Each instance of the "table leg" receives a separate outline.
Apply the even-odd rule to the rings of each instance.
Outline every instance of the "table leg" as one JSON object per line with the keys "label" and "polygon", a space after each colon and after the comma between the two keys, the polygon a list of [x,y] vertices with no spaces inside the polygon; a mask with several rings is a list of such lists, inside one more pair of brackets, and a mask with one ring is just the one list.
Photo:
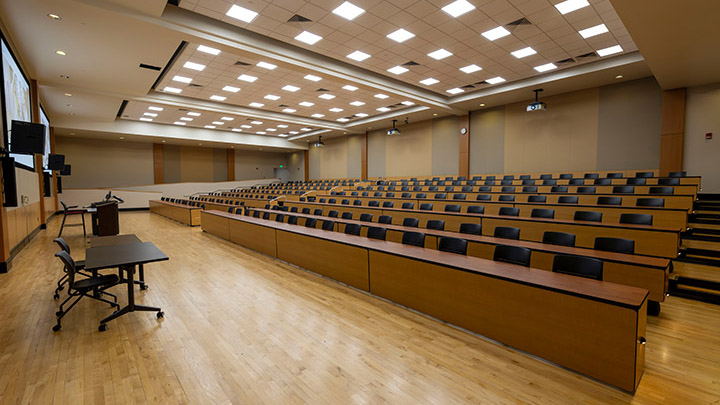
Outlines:
{"label": "table leg", "polygon": [[[135,266],[131,266],[121,267],[121,270],[124,269],[126,273],[125,280],[127,284],[128,294],[128,304],[124,307],[105,318],[100,321],[100,331],[105,330],[105,324],[110,321],[129,312],[140,311],[153,311],[158,313],[156,317],[161,318],[165,315],[161,312],[161,308],[141,305],[136,305],[134,299],[134,286],[135,282],[134,278]],[[139,266],[142,270],[142,265]]]}
{"label": "table leg", "polygon": [[139,285],[140,285],[140,290],[145,290],[149,287],[145,284],[144,277],[144,265],[140,263],[139,268],[139,280],[134,282]]}

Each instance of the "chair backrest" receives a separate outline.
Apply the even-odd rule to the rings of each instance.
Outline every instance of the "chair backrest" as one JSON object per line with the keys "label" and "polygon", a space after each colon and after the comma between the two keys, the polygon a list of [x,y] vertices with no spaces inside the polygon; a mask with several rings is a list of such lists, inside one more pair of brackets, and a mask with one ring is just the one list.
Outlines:
{"label": "chair backrest", "polygon": [[346,224],[345,226],[344,233],[350,235],[354,235],[359,236],[361,231],[361,226],[358,224]]}
{"label": "chair backrest", "polygon": [[476,201],[491,201],[491,195],[485,194],[478,194],[476,197]]}
{"label": "chair backrest", "polygon": [[500,195],[498,199],[498,201],[505,202],[514,202],[515,200],[515,195]]}
{"label": "chair backrest", "polygon": [[674,194],[674,188],[672,187],[666,187],[660,186],[662,187],[650,187],[649,190],[649,194],[665,194],[669,195],[670,194]]}
{"label": "chair backrest", "polygon": [[639,206],[652,207],[664,207],[664,201],[666,201],[662,198],[638,198],[636,201],[636,206],[641,207]]}
{"label": "chair backrest", "polygon": [[433,204],[431,203],[421,203],[419,207],[420,210],[432,210],[433,208]]}
{"label": "chair backrest", "polygon": [[568,187],[566,186],[552,186],[551,189],[551,193],[565,193],[568,191]]}
{"label": "chair backrest", "polygon": [[437,191],[438,189],[438,187],[436,186],[430,186],[429,188],[428,186],[428,191]]}
{"label": "chair backrest", "polygon": [[453,200],[465,200],[466,198],[466,194],[454,194],[453,196]]}
{"label": "chair backrest", "polygon": [[597,199],[597,205],[622,205],[622,197],[608,196],[599,196]]}
{"label": "chair backrest", "polygon": [[492,192],[492,186],[479,186],[478,188],[478,192]]}
{"label": "chair backrest", "polygon": [[355,199],[357,200],[353,200],[353,204],[354,206],[358,206],[362,205],[362,200],[361,200]]}
{"label": "chair backrest", "polygon": [[480,214],[484,214],[485,208],[484,206],[474,205],[472,205],[467,207],[467,213]]}
{"label": "chair backrest", "polygon": [[446,204],[444,208],[444,211],[447,212],[460,212],[461,208],[461,206],[459,205],[450,204]]}
{"label": "chair backrest", "polygon": [[519,240],[520,229],[515,227],[496,226],[494,230],[494,237],[501,238]]}
{"label": "chair backrest", "polygon": [[316,226],[316,222],[317,222],[315,218],[307,218],[305,223],[305,227],[311,228],[315,228]]}
{"label": "chair backrest", "polygon": [[253,217],[255,218],[259,218],[260,216],[260,211],[254,210],[253,213]]}
{"label": "chair backrest", "polygon": [[646,183],[646,179],[644,178],[628,178],[626,182],[627,185],[645,185]]}
{"label": "chair backrest", "polygon": [[624,213],[620,215],[620,224],[628,224],[645,225],[652,226],[653,220],[653,215],[649,214]]}
{"label": "chair backrest", "polygon": [[542,184],[546,186],[553,186],[557,185],[557,181],[553,179],[544,179]]}
{"label": "chair backrest", "polygon": [[416,198],[421,199],[423,199],[427,197],[427,194],[425,193],[417,193],[416,196]]}
{"label": "chair backrest", "polygon": [[612,190],[613,195],[614,194],[633,194],[634,192],[634,186],[614,186]]}
{"label": "chair backrest", "polygon": [[[466,192],[472,192],[472,186],[468,185],[461,187],[461,191]],[[470,182],[469,180],[468,183]]]}
{"label": "chair backrest", "polygon": [[403,219],[403,221],[402,226],[409,227],[418,227],[419,225],[419,219],[415,218],[407,217]]}
{"label": "chair backrest", "polygon": [[276,222],[284,222],[284,219],[285,215],[283,214],[276,214],[275,219]]}
{"label": "chair backrest", "polygon": [[68,252],[64,250],[62,250],[56,253],[55,252],[55,257],[60,258],[64,265],[64,270],[68,277],[68,285],[69,289],[73,289],[74,285],[74,280],[75,276],[76,266],[74,261]]}
{"label": "chair backrest", "polygon": [[527,178],[522,180],[522,185],[535,185],[535,180],[534,180]]}
{"label": "chair backrest", "polygon": [[304,214],[310,214],[310,208],[306,207],[304,207],[301,212]]}
{"label": "chair backrest", "polygon": [[602,212],[586,211],[575,211],[574,216],[574,221],[585,221],[598,222],[602,222]]}
{"label": "chair backrest", "polygon": [[386,229],[381,227],[369,227],[368,229],[367,236],[368,238],[382,240],[386,240]]}
{"label": "chair backrest", "polygon": [[369,200],[368,206],[373,207],[379,207],[379,201],[375,200],[371,200],[370,202]]}
{"label": "chair backrest", "polygon": [[542,243],[558,245],[574,247],[575,245],[576,237],[574,234],[563,232],[549,231],[545,231],[543,235]]}
{"label": "chair backrest", "polygon": [[572,185],[580,186],[585,184],[585,180],[583,179],[570,179],[569,183],[567,184]]}
{"label": "chair backrest", "polygon": [[528,197],[528,202],[533,203],[546,203],[547,201],[547,196],[541,195],[533,195]]}
{"label": "chair backrest", "polygon": [[313,215],[321,216],[323,214],[322,209],[318,209],[320,208],[313,210]]}
{"label": "chair backrest", "polygon": [[577,204],[578,202],[578,197],[576,196],[560,196],[558,199],[558,203],[563,204]]}
{"label": "chair backrest", "polygon": [[382,207],[385,208],[393,208],[394,206],[394,202],[392,201],[385,201],[382,203]]}
{"label": "chair backrest", "polygon": [[293,215],[289,215],[291,216],[288,216],[288,224],[295,225],[297,225],[298,217]]}
{"label": "chair backrest", "polygon": [[669,186],[680,185],[680,179],[678,178],[662,178],[658,179],[658,185],[665,186]]}
{"label": "chair backrest", "polygon": [[70,248],[66,241],[61,237],[57,237],[59,238],[54,239],[54,241],[61,249],[69,254],[71,253]]}
{"label": "chair backrest", "polygon": [[515,187],[513,186],[505,186],[501,187],[501,192],[504,192],[511,193],[515,192]]}
{"label": "chair backrest", "polygon": [[446,199],[447,195],[448,194],[442,193],[436,193],[434,196],[435,199]]}
{"label": "chair backrest", "polygon": [[426,228],[428,229],[439,230],[444,230],[445,222],[444,220],[428,220],[426,224]]}
{"label": "chair backrest", "polygon": [[401,194],[401,198],[412,198],[412,194],[408,192],[404,192]]}
{"label": "chair backrest", "polygon": [[610,179],[617,178],[621,178],[623,177],[623,173],[616,172],[614,173],[607,173],[606,177]]}
{"label": "chair backrest", "polygon": [[296,206],[294,206],[290,208],[290,212],[292,212],[297,213],[298,211],[298,207]]}
{"label": "chair backrest", "polygon": [[530,267],[531,251],[532,250],[522,247],[503,245],[496,245],[493,256],[493,260],[503,262]]}
{"label": "chair backrest", "polygon": [[403,233],[402,244],[410,245],[420,247],[424,247],[425,238],[425,234],[418,232],[414,232],[408,231]]}
{"label": "chair backrest", "polygon": [[596,187],[594,186],[581,186],[577,188],[577,193],[590,194],[594,194],[596,191]]}
{"label": "chair backrest", "polygon": [[414,203],[410,202],[403,202],[401,208],[404,209],[414,209]]}
{"label": "chair backrest", "polygon": [[603,261],[595,258],[559,254],[554,257],[552,270],[553,272],[566,274],[603,281]]}
{"label": "chair backrest", "polygon": [[541,174],[540,177],[540,179],[544,180],[548,179],[552,179],[552,174]]}
{"label": "chair backrest", "polygon": [[604,237],[596,237],[594,243],[594,249],[599,250],[606,251],[629,254],[634,254],[634,240],[626,239],[622,238]]}
{"label": "chair backrest", "polygon": [[500,207],[499,211],[499,215],[504,216],[515,216],[515,217],[519,216],[520,210],[519,208],[509,207]]}
{"label": "chair backrest", "polygon": [[438,250],[457,254],[466,255],[467,253],[467,242],[465,239],[450,237],[440,237],[438,244]]}
{"label": "chair backrest", "polygon": [[514,179],[514,175],[504,175],[503,178],[503,180],[512,180]]}
{"label": "chair backrest", "polygon": [[270,213],[266,212],[264,212],[262,216],[262,219],[267,220],[269,220],[270,216]]}
{"label": "chair backrest", "polygon": [[611,185],[612,183],[612,179],[606,178],[596,178],[593,184],[598,185]]}
{"label": "chair backrest", "polygon": [[326,203],[326,199],[324,198],[319,198],[319,202],[322,203]]}
{"label": "chair backrest", "polygon": [[386,215],[380,215],[378,219],[378,223],[385,224],[391,224],[392,222],[392,216]]}
{"label": "chair backrest", "polygon": [[459,232],[464,234],[481,235],[482,233],[482,228],[481,224],[471,223],[461,223],[459,230]]}
{"label": "chair backrest", "polygon": [[345,205],[349,205],[350,204],[350,200],[348,199],[342,199],[341,204]]}
{"label": "chair backrest", "polygon": [[675,172],[671,172],[669,173],[669,177],[675,178],[678,177],[686,177],[687,175],[687,171],[677,171]]}
{"label": "chair backrest", "polygon": [[361,221],[368,222],[372,222],[373,215],[368,213],[362,213],[360,216],[359,220]]}
{"label": "chair backrest", "polygon": [[651,178],[654,176],[653,172],[636,172],[635,177],[638,178]]}
{"label": "chair backrest", "polygon": [[395,197],[395,193],[393,192],[386,192],[385,195],[385,197],[389,198],[393,198]]}
{"label": "chair backrest", "polygon": [[533,192],[537,192],[538,188],[537,186],[525,186],[522,188],[522,192],[528,193]]}
{"label": "chair backrest", "polygon": [[328,216],[330,217],[337,218],[339,214],[339,212],[335,210],[331,210],[328,212]]}
{"label": "chair backrest", "polygon": [[531,210],[531,217],[537,218],[541,218],[554,219],[555,210],[551,209],[535,208]]}
{"label": "chair backrest", "polygon": [[352,220],[353,218],[353,213],[351,212],[344,212],[341,214],[341,218],[343,219]]}

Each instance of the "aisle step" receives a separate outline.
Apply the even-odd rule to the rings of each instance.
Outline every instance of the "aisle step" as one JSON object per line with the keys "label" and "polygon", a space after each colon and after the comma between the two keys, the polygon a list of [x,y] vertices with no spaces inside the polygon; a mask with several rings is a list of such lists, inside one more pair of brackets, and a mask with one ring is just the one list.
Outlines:
{"label": "aisle step", "polygon": [[711,281],[682,277],[678,277],[670,280],[668,293],[672,296],[676,296],[700,301],[713,304],[720,305],[720,283]]}
{"label": "aisle step", "polygon": [[703,264],[704,265],[720,267],[720,251],[694,248],[684,248],[679,250],[679,255],[676,261],[691,263]]}

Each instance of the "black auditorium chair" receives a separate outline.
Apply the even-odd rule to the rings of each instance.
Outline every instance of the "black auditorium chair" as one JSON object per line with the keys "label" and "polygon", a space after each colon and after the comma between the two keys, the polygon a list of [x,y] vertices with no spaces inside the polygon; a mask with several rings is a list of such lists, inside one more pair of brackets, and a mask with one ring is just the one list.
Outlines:
{"label": "black auditorium chair", "polygon": [[559,254],[554,257],[552,269],[553,272],[566,274],[603,281],[603,261],[595,258],[560,254]]}
{"label": "black auditorium chair", "polygon": [[434,195],[434,199],[446,199],[447,195],[446,193],[437,193]]}
{"label": "black auditorium chair", "polygon": [[594,186],[582,186],[577,188],[577,193],[586,194],[594,194],[596,191],[596,187]]}
{"label": "black auditorium chair", "polygon": [[574,186],[581,186],[585,184],[585,180],[583,179],[570,179],[569,183],[567,184]]}
{"label": "black auditorium chair", "polygon": [[503,245],[497,245],[494,250],[493,259],[495,261],[504,262],[528,267],[530,266],[531,250],[523,247]]}
{"label": "black auditorium chair", "polygon": [[383,224],[391,224],[392,222],[392,216],[386,215],[380,215],[378,219],[378,223]]}
{"label": "black auditorium chair", "polygon": [[262,219],[267,220],[271,219],[270,218],[270,213],[266,212],[264,212],[262,216]]}
{"label": "black auditorium chair", "polygon": [[404,192],[401,194],[401,198],[412,198],[412,194],[408,192]]}
{"label": "black auditorium chair", "polygon": [[594,249],[598,250],[614,252],[619,253],[630,254],[634,254],[634,240],[626,239],[622,238],[604,237],[596,237],[594,243]]}
{"label": "black auditorium chair", "polygon": [[539,178],[543,180],[552,179],[552,174],[541,174]]}
{"label": "black auditorium chair", "polygon": [[627,186],[614,186],[612,190],[613,195],[614,194],[633,194],[634,192],[634,186],[629,186],[625,185]]}
{"label": "black auditorium chair", "polygon": [[659,187],[650,187],[649,190],[649,194],[665,194],[667,195],[674,194],[674,187],[661,186]]}
{"label": "black auditorium chair", "polygon": [[527,193],[534,193],[538,191],[538,190],[537,186],[525,186],[522,188],[522,192]]}
{"label": "black auditorium chair", "polygon": [[353,219],[353,213],[351,212],[343,212],[341,215],[341,217],[342,219],[351,220]]}
{"label": "black auditorium chair", "polygon": [[315,228],[317,220],[314,218],[307,218],[305,222],[305,227],[311,228]]}
{"label": "black auditorium chair", "polygon": [[402,226],[407,227],[416,227],[416,229],[419,225],[419,219],[415,218],[407,217],[408,218],[404,218],[403,221]]}
{"label": "black auditorium chair", "polygon": [[379,207],[379,201],[374,200],[370,200],[368,204],[369,207]]}
{"label": "black auditorium chair", "polygon": [[353,205],[356,206],[361,206],[362,204],[362,200],[361,200],[355,199],[357,200],[353,200]]}
{"label": "black auditorium chair", "polygon": [[557,180],[551,179],[544,179],[542,183],[542,185],[547,186],[556,186],[557,184]]}
{"label": "black auditorium chair", "polygon": [[319,202],[322,203],[326,203],[326,199],[324,198],[319,198]]}
{"label": "black auditorium chair", "polygon": [[324,230],[331,231],[335,230],[334,229],[335,222],[331,220],[323,220],[322,223],[321,228]]}
{"label": "black auditorium chair", "polygon": [[365,222],[372,222],[373,215],[371,214],[366,213],[362,213],[360,216],[359,220]]}
{"label": "black auditorium chair", "polygon": [[612,179],[608,178],[599,178],[595,179],[593,184],[596,185],[611,185],[612,183]]}
{"label": "black auditorium chair", "polygon": [[635,177],[638,178],[651,178],[654,176],[653,172],[636,172]]}
{"label": "black auditorium chair", "polygon": [[284,222],[284,219],[285,215],[283,214],[276,214],[275,219],[276,222],[280,222],[280,223]]}
{"label": "black auditorium chair", "polygon": [[551,189],[551,193],[567,193],[568,191],[568,187],[566,186],[552,186]]}
{"label": "black auditorium chair", "polygon": [[674,178],[685,177],[687,176],[687,172],[685,171],[677,171],[675,172],[671,172],[669,173],[669,177]]}
{"label": "black auditorium chair", "polygon": [[572,179],[573,177],[574,176],[570,173],[559,174],[559,179]]}
{"label": "black auditorium chair", "polygon": [[504,186],[502,187],[501,188],[501,192],[511,193],[515,192],[515,187],[513,186]]}
{"label": "black auditorium chair", "polygon": [[428,229],[437,230],[444,230],[445,225],[445,221],[441,220],[428,220],[426,224],[426,228]]}
{"label": "black auditorium chair", "polygon": [[454,194],[453,196],[453,200],[465,200],[466,198],[466,194]]}
{"label": "black auditorium chair", "polygon": [[528,202],[531,203],[546,203],[547,201],[547,196],[542,195],[533,195],[528,197]]}
{"label": "black auditorium chair", "polygon": [[482,233],[482,228],[481,224],[471,223],[461,223],[459,230],[459,232],[464,234],[481,235]]}
{"label": "black auditorium chair", "polygon": [[646,185],[646,179],[644,178],[628,178],[626,182],[627,185],[631,185],[635,186],[642,185]]}
{"label": "black auditorium chair", "polygon": [[588,211],[575,211],[573,220],[578,221],[585,221],[598,222],[602,222],[602,212]]}
{"label": "black auditorium chair", "polygon": [[650,214],[640,214],[628,213],[624,213],[620,215],[619,223],[623,224],[627,224],[644,225],[652,226],[653,220],[653,216]]}
{"label": "black auditorium chair", "polygon": [[[62,221],[58,235],[58,239],[61,236],[65,226],[82,226],[84,236],[86,236],[85,217],[86,209],[80,208],[77,206],[67,206],[64,201],[59,201],[63,208],[63,217]],[[82,221],[81,223],[65,224],[68,217],[74,215],[79,215]]]}
{"label": "black auditorium chair", "polygon": [[298,211],[298,207],[296,206],[294,206],[290,208],[290,212],[297,213]]}
{"label": "black auditorium chair", "polygon": [[478,192],[492,192],[492,187],[490,186],[482,186],[478,187]]}
{"label": "black auditorium chair", "polygon": [[333,218],[337,218],[339,216],[339,212],[335,210],[331,210],[328,212],[328,216]]}
{"label": "black auditorium chair", "polygon": [[424,199],[427,198],[427,194],[425,193],[417,193],[416,196],[416,198],[420,199]]}
{"label": "black auditorium chair", "polygon": [[421,203],[419,207],[420,210],[433,210],[433,204],[431,203]]}
{"label": "black auditorium chair", "polygon": [[375,197],[382,197],[383,195],[383,193],[381,192],[374,192],[373,195]]}
{"label": "black auditorium chair", "polygon": [[564,232],[548,231],[544,231],[543,236],[542,243],[549,244],[565,246],[573,247],[575,246],[576,236],[573,234]]}
{"label": "black auditorium chair", "polygon": [[466,255],[467,253],[467,242],[465,239],[449,237],[440,237],[438,244],[438,250],[457,254]]}
{"label": "black auditorium chair", "polygon": [[288,224],[295,225],[297,225],[298,217],[294,215],[289,215],[288,218]]}
{"label": "black auditorium chair", "polygon": [[518,217],[520,212],[520,208],[506,207],[500,207],[499,211],[499,215],[504,216],[511,216]]}
{"label": "black auditorium chair", "polygon": [[447,204],[444,209],[445,212],[460,212],[461,210],[461,205]]}
{"label": "black auditorium chair", "polygon": [[313,215],[320,216],[324,215],[323,214],[322,209],[318,209],[320,208],[313,210]]}
{"label": "black auditorium chair", "polygon": [[514,202],[515,200],[515,196],[513,195],[500,195],[498,199],[498,201],[503,202]]}
{"label": "black auditorium chair", "polygon": [[385,208],[393,208],[394,206],[394,202],[390,201],[385,201],[382,203],[382,207]]}
{"label": "black auditorium chair", "polygon": [[354,235],[359,236],[361,231],[361,226],[358,224],[346,224],[345,227],[344,233],[350,235]]}
{"label": "black auditorium chair", "polygon": [[386,229],[381,227],[369,227],[367,233],[367,237],[373,239],[382,240],[386,240]]}
{"label": "black auditorium chair", "polygon": [[501,238],[519,240],[520,229],[515,227],[496,226],[494,230],[494,237]]}
{"label": "black auditorium chair", "polygon": [[680,185],[680,179],[678,178],[662,178],[658,179],[658,185],[663,186],[671,186]]}
{"label": "black auditorium chair", "polygon": [[402,244],[410,245],[420,247],[424,247],[425,234],[418,232],[414,232],[408,231],[403,233]]}
{"label": "black auditorium chair", "polygon": [[478,214],[484,214],[485,208],[484,206],[474,205],[467,207],[467,213]]}
{"label": "black auditorium chair", "polygon": [[584,176],[585,179],[595,179],[599,178],[599,174],[595,173],[585,173]]}
{"label": "black auditorium chair", "polygon": [[623,177],[623,173],[619,173],[615,172],[616,173],[607,173],[606,177],[610,179],[617,178],[621,178]]}
{"label": "black auditorium chair", "polygon": [[402,209],[410,209],[410,210],[414,209],[414,203],[410,202],[403,202],[401,206]]}
{"label": "black auditorium chair", "polygon": [[622,197],[608,196],[599,196],[597,199],[597,205],[622,205]]}
{"label": "black auditorium chair", "polygon": [[539,218],[554,219],[555,210],[551,209],[536,208],[531,210],[531,217],[535,218]]}
{"label": "black auditorium chair", "polygon": [[260,216],[260,211],[254,210],[253,213],[253,217],[255,218],[259,218]]}
{"label": "black auditorium chair", "polygon": [[636,201],[636,206],[641,207],[664,207],[664,201],[666,201],[662,198],[638,198]]}
{"label": "black auditorium chair", "polygon": [[576,196],[560,196],[558,199],[558,203],[563,204],[577,204],[578,202],[578,197]]}
{"label": "black auditorium chair", "polygon": [[491,201],[491,195],[485,194],[479,194],[476,196],[476,200],[479,201]]}
{"label": "black auditorium chair", "polygon": [[301,213],[304,214],[310,214],[310,208],[306,207],[304,207],[303,209],[302,207]]}
{"label": "black auditorium chair", "polygon": [[341,204],[345,205],[349,205],[350,204],[350,200],[348,199],[342,199]]}

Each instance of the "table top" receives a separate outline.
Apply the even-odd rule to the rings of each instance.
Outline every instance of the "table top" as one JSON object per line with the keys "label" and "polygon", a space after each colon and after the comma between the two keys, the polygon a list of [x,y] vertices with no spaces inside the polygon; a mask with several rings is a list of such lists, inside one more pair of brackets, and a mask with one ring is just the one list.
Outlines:
{"label": "table top", "polygon": [[98,237],[94,237],[90,239],[90,243],[92,248],[107,246],[142,243],[142,242],[136,235],[132,234],[123,234],[125,235],[104,236]]}
{"label": "table top", "polygon": [[139,243],[135,243],[95,247],[88,248],[86,251],[85,268],[88,270],[94,270],[108,268],[113,268],[123,266],[130,266],[153,262],[169,260],[169,257],[159,250],[155,245],[150,242],[143,242]]}

